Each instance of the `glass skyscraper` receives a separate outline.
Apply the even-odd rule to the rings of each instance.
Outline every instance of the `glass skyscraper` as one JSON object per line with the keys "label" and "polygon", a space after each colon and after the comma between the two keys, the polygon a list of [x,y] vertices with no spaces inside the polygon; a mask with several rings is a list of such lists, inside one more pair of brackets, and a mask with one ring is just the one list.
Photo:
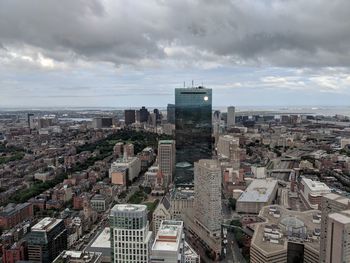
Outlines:
{"label": "glass skyscraper", "polygon": [[212,90],[202,87],[194,87],[192,88],[179,88],[175,89],[175,114],[176,136],[176,165],[175,184],[177,185],[193,183],[193,163],[201,159],[212,159]]}

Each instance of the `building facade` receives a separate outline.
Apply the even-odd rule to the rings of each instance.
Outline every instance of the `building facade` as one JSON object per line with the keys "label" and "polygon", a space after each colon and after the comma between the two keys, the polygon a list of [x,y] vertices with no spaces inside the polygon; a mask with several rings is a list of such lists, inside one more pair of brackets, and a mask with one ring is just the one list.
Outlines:
{"label": "building facade", "polygon": [[26,239],[28,244],[28,257],[29,261],[37,262],[48,263],[52,262],[63,250],[67,249],[67,231],[65,227],[63,219],[58,219],[46,217],[38,223],[32,227],[31,232],[27,235]]}
{"label": "building facade", "polygon": [[233,127],[235,124],[235,108],[234,106],[230,106],[229,108],[228,106],[227,113],[227,127],[230,128],[228,127]]}
{"label": "building facade", "polygon": [[152,232],[148,230],[149,228],[149,224],[147,220],[147,207],[144,205],[122,204],[116,205],[111,209],[110,215],[111,243],[112,263],[117,263],[121,262],[126,263],[149,263],[150,247],[150,243]]}
{"label": "building facade", "polygon": [[175,172],[175,162],[176,158],[175,153],[175,141],[171,140],[160,140],[158,144],[158,162],[160,171],[163,173],[164,177],[165,184],[166,188],[173,180],[173,176]]}
{"label": "building facade", "polygon": [[179,88],[175,89],[175,122],[176,130],[175,134],[176,140],[176,175],[175,182],[177,185],[189,183],[193,183],[193,163],[201,159],[210,159],[212,156],[212,90],[202,87],[197,87],[193,88]]}

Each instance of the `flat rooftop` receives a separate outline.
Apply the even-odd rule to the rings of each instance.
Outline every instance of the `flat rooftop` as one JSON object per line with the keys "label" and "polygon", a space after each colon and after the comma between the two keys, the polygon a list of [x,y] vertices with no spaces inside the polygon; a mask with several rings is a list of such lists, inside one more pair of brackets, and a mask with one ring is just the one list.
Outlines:
{"label": "flat rooftop", "polygon": [[35,225],[33,226],[31,230],[34,231],[44,231],[48,232],[49,231],[59,224],[62,220],[63,219],[59,219],[47,217],[45,218],[44,218],[39,222]]}
{"label": "flat rooftop", "polygon": [[110,229],[109,227],[105,227],[101,232],[96,235],[88,245],[86,249],[86,251],[93,252],[97,252],[102,253],[103,256],[110,256],[111,254],[111,248],[110,233]]}
{"label": "flat rooftop", "polygon": [[303,177],[302,180],[304,181],[311,191],[315,192],[322,191],[329,191],[330,193],[331,189],[324,183],[319,181],[315,181],[308,178]]}
{"label": "flat rooftop", "polygon": [[182,239],[183,223],[182,221],[162,221],[161,225],[159,229],[156,237],[152,247],[152,250],[163,251],[178,251],[181,239]]}
{"label": "flat rooftop", "polygon": [[[287,250],[288,238],[285,227],[288,222],[290,227],[305,227],[308,236],[312,236],[314,231],[319,231],[321,227],[320,221],[317,222],[313,220],[315,215],[319,215],[322,213],[317,210],[311,210],[303,212],[288,210],[281,206],[277,205],[272,205],[263,207],[260,212],[259,217],[265,219],[265,222],[257,224],[255,230],[252,240],[252,244],[260,250],[261,250],[266,254],[275,253],[282,250]],[[306,241],[300,242],[302,241],[296,238],[290,240],[296,243],[302,243],[310,248],[315,251],[319,251],[320,242],[320,238],[310,238]],[[281,233],[283,235],[278,239],[278,243],[272,243],[265,239],[264,235],[265,231],[265,228],[274,229]],[[275,217],[273,211],[278,211],[279,217]],[[296,225],[295,222],[302,222],[302,225]]]}
{"label": "flat rooftop", "polygon": [[241,195],[238,200],[238,202],[268,202],[269,199],[274,190],[277,185],[278,180],[268,179],[254,179],[246,189]]}
{"label": "flat rooftop", "polygon": [[147,211],[147,207],[146,205],[132,204],[116,204],[111,210],[111,215],[113,215],[113,212],[128,212]]}

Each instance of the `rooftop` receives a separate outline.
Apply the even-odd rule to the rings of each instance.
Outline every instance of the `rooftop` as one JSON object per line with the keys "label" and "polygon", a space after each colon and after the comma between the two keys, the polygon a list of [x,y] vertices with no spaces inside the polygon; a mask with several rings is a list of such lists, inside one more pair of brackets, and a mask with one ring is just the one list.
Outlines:
{"label": "rooftop", "polygon": [[308,178],[303,177],[302,180],[304,181],[311,191],[326,191],[330,192],[331,190],[326,184],[321,182],[312,180]]}
{"label": "rooftop", "polygon": [[240,202],[267,202],[269,199],[275,188],[277,184],[277,180],[267,179],[254,179],[246,189],[241,195],[238,200]]}
{"label": "rooftop", "polygon": [[[274,253],[283,250],[287,250],[287,246],[288,240],[298,243],[302,243],[306,246],[315,251],[319,251],[320,241],[318,234],[313,233],[318,233],[321,226],[320,221],[313,220],[314,216],[320,214],[321,212],[317,210],[311,210],[303,212],[288,210],[281,206],[275,205],[271,206],[266,206],[261,209],[259,216],[267,221],[257,224],[252,240],[252,245],[263,251],[264,254]],[[278,216],[275,215],[275,211],[278,211]],[[273,241],[269,242],[271,238]]]}
{"label": "rooftop", "polygon": [[31,230],[34,231],[44,231],[48,232],[49,231],[59,224],[62,220],[63,219],[59,219],[47,217],[45,218],[44,218],[39,222],[35,225],[33,226]]}
{"label": "rooftop", "polygon": [[162,221],[161,225],[160,226],[156,237],[152,247],[152,250],[156,250],[177,251],[179,250],[179,245],[182,238],[183,225],[183,221],[172,221],[168,220],[170,221]]}
{"label": "rooftop", "polygon": [[114,212],[132,212],[143,211],[147,211],[147,207],[146,205],[130,204],[116,204],[111,210],[111,214],[114,210]]}

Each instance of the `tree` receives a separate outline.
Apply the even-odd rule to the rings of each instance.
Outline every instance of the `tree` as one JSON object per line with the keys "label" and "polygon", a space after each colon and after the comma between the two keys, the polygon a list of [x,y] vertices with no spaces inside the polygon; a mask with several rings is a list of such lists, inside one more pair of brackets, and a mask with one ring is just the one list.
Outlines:
{"label": "tree", "polygon": [[229,199],[229,205],[232,210],[235,210],[236,208],[236,199],[231,197]]}

